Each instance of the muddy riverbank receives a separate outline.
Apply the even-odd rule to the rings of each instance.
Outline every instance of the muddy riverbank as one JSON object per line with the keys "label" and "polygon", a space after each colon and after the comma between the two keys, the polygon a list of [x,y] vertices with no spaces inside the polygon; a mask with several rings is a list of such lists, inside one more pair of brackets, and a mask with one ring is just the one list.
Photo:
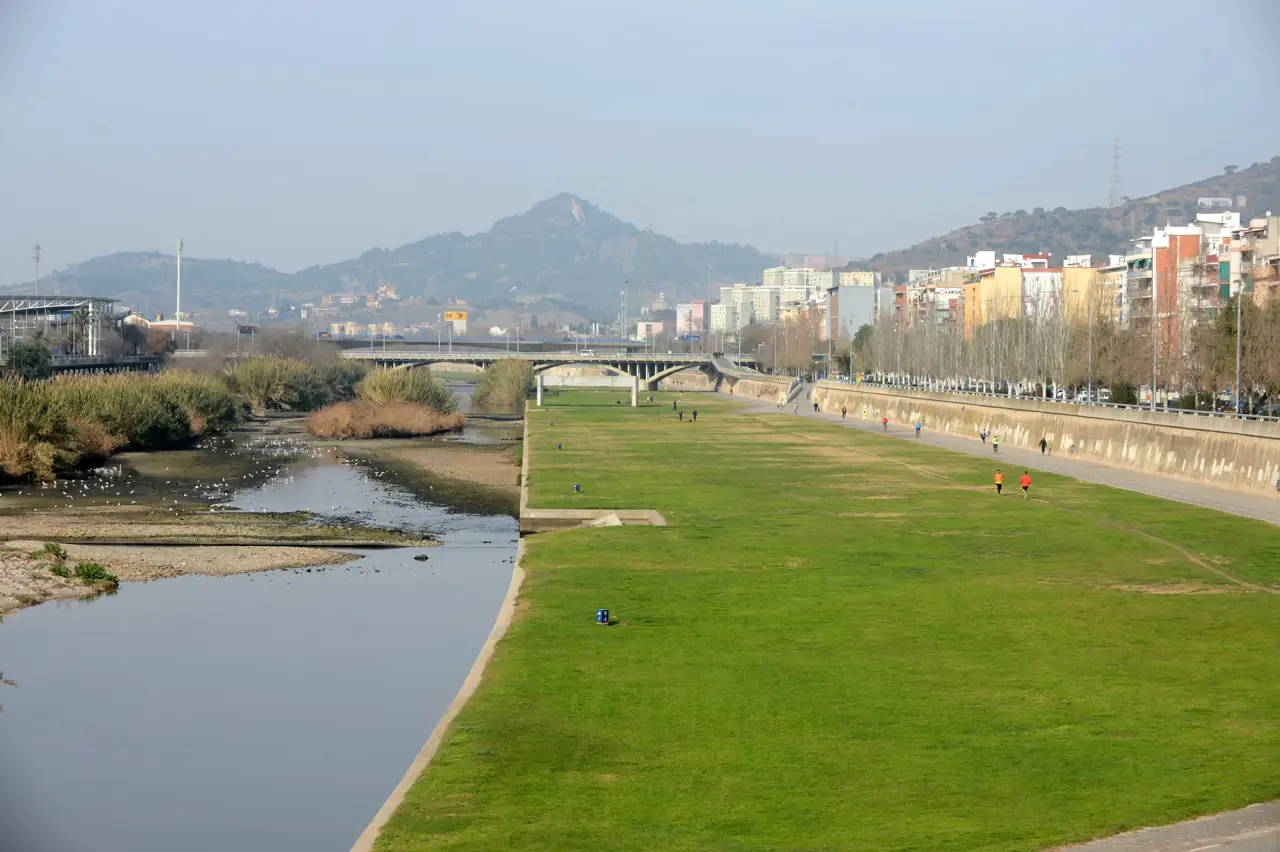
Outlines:
{"label": "muddy riverbank", "polygon": [[300,509],[283,512],[254,499],[256,492],[289,483],[301,471],[317,465],[347,465],[404,486],[423,499],[480,514],[513,514],[518,493],[513,445],[518,432],[506,426],[472,428],[447,438],[323,442],[306,436],[304,418],[277,418],[177,451],[122,455],[94,473],[44,486],[12,486],[0,491],[0,583],[0,614],[52,599],[93,596],[101,590],[53,574],[45,563],[22,556],[49,541],[64,545],[72,561],[97,562],[123,582],[156,580],[190,574],[212,576],[340,564],[358,558],[348,549],[376,547],[429,547],[436,544],[429,530],[366,524],[319,493],[302,495]]}

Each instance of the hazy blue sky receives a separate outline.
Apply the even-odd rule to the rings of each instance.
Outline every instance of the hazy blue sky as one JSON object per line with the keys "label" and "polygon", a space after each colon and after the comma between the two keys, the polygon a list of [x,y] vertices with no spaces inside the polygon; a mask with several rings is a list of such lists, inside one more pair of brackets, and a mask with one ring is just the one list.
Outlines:
{"label": "hazy blue sky", "polygon": [[749,242],[767,250],[824,252],[837,237],[843,253],[868,254],[904,245],[973,220],[987,210],[1101,204],[1108,196],[1111,138],[1123,139],[1125,194],[1137,195],[1280,154],[1280,4],[1272,0],[968,0],[773,0],[444,0],[178,3],[155,0],[0,0],[0,288],[31,279],[31,244],[43,243],[46,270],[115,250],[170,248],[181,234],[191,255],[251,260],[290,270],[449,230],[473,232],[560,191],[573,191],[627,220],[682,238]]}

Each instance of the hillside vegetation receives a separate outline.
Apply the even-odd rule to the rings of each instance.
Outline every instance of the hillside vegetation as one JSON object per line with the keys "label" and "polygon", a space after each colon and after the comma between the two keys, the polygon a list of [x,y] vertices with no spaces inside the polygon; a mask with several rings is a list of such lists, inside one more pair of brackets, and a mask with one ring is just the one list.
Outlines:
{"label": "hillside vegetation", "polygon": [[[489,230],[478,234],[444,233],[392,249],[373,248],[356,258],[287,274],[256,264],[183,257],[184,304],[196,309],[239,307],[243,297],[276,293],[304,301],[325,293],[374,290],[380,284],[394,285],[402,297],[461,298],[476,306],[497,307],[511,302],[513,288],[521,294],[548,294],[564,305],[613,309],[624,278],[667,291],[669,296],[704,294],[709,267],[718,281],[758,280],[761,270],[776,263],[776,259],[747,246],[716,243],[683,243],[626,222],[576,196],[563,193],[538,204],[525,213],[501,219]],[[176,270],[176,258],[156,252],[125,252],[94,258],[49,276],[47,285],[53,293],[108,295],[128,302],[169,304]]]}
{"label": "hillside vegetation", "polygon": [[1098,207],[1074,210],[1063,208],[989,212],[978,222],[897,251],[878,254],[855,266],[901,277],[909,269],[963,265],[967,256],[984,249],[1019,253],[1050,252],[1057,263],[1070,254],[1102,255],[1126,252],[1133,237],[1150,232],[1155,225],[1184,224],[1196,218],[1198,197],[1245,197],[1244,218],[1263,215],[1267,210],[1280,211],[1280,156],[1267,161],[1123,203],[1115,208]]}

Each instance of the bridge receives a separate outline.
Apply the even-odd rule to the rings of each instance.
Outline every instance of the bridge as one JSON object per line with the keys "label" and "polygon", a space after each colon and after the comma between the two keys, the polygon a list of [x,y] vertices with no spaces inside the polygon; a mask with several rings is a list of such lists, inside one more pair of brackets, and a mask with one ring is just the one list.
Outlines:
{"label": "bridge", "polygon": [[603,368],[616,375],[636,377],[650,390],[656,389],[658,382],[683,370],[698,369],[712,377],[726,370],[738,371],[742,368],[753,369],[757,363],[755,356],[734,356],[702,354],[635,354],[615,353],[474,351],[446,353],[414,351],[347,350],[341,354],[343,358],[371,363],[384,367],[409,368],[434,364],[465,364],[485,368],[497,360],[513,359],[531,362],[536,375],[557,366],[587,366]]}

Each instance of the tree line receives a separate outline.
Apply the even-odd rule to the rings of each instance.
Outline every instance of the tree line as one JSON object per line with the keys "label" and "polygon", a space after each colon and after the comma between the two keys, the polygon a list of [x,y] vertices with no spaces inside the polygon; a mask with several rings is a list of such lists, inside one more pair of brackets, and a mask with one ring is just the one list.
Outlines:
{"label": "tree line", "polygon": [[[1239,342],[1241,409],[1254,410],[1275,400],[1280,388],[1280,302],[1258,307],[1247,295],[1240,305],[1235,296],[1217,312],[1195,311],[1179,316],[1159,317],[1154,341],[1151,322],[1122,324],[1104,313],[1087,322],[1073,321],[1061,311],[1049,310],[1030,316],[1000,318],[975,328],[966,338],[964,329],[953,325],[921,324],[904,328],[890,317],[860,329],[852,340],[843,341],[836,365],[847,364],[849,371],[929,385],[951,386],[962,384],[997,391],[1047,395],[1059,389],[1079,389],[1090,385],[1110,388],[1114,402],[1136,402],[1136,390],[1154,384],[1158,392],[1185,407],[1209,407],[1220,393],[1235,386]],[[1237,330],[1237,309],[1241,319]]]}

